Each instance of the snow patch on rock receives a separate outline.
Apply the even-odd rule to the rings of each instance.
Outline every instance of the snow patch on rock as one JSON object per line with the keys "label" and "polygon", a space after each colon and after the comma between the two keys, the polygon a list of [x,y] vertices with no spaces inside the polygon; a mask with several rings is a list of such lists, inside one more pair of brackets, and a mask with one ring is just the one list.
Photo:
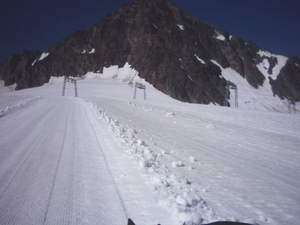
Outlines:
{"label": "snow patch on rock", "polygon": [[35,59],[31,65],[32,66],[34,66],[37,62],[42,60],[49,56],[49,53],[45,52],[43,52],[39,59]]}
{"label": "snow patch on rock", "polygon": [[225,41],[226,39],[223,35],[216,31],[215,30],[216,36],[214,36],[214,38],[221,41]]}
{"label": "snow patch on rock", "polygon": [[182,30],[184,30],[184,26],[179,24],[176,25]]}
{"label": "snow patch on rock", "polygon": [[86,53],[91,54],[95,53],[95,48],[92,48],[89,52],[85,49],[83,50],[81,54],[88,54]]}
{"label": "snow patch on rock", "polygon": [[46,58],[47,56],[48,58],[49,53],[45,52],[43,52],[38,61],[40,61]]}
{"label": "snow patch on rock", "polygon": [[200,58],[195,54],[194,55],[197,59],[197,60],[203,64],[206,64],[205,61]]}
{"label": "snow patch on rock", "polygon": [[268,77],[271,75],[268,72],[269,66],[270,66],[267,58],[269,58],[273,57],[277,58],[277,62],[272,71],[272,75],[276,77],[278,76],[282,68],[285,66],[288,59],[287,57],[279,55],[276,55],[266,51],[265,51],[260,50],[256,53],[262,57],[265,57],[261,63],[257,65],[258,70],[265,76],[267,81],[268,81]]}

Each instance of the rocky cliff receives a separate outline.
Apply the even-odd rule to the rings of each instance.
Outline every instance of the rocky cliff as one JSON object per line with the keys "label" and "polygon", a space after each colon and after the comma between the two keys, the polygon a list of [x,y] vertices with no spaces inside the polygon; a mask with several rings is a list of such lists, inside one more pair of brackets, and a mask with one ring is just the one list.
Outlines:
{"label": "rocky cliff", "polygon": [[[16,89],[22,89],[42,85],[49,80],[50,76],[61,76],[65,75],[78,76],[84,75],[89,71],[100,71],[105,67],[116,65],[122,66],[127,62],[138,71],[140,76],[160,90],[174,98],[182,101],[207,104],[212,103],[223,105],[226,81],[221,75],[220,65],[224,68],[231,67],[249,82],[255,89],[264,84],[266,78],[271,85],[273,93],[281,98],[293,97],[296,101],[300,101],[300,57],[286,57],[285,64],[275,76],[274,71],[278,65],[278,58],[273,54],[262,54],[263,50],[255,44],[250,42],[245,42],[237,36],[230,35],[225,31],[202,21],[179,8],[167,0],[136,0],[122,7],[115,12],[109,14],[99,22],[85,30],[77,31],[72,35],[64,38],[44,52],[32,52],[26,51],[21,55],[11,55],[5,62],[0,65],[0,79],[4,80],[6,85],[17,83]],[[271,76],[265,77],[257,65],[263,65]]]}

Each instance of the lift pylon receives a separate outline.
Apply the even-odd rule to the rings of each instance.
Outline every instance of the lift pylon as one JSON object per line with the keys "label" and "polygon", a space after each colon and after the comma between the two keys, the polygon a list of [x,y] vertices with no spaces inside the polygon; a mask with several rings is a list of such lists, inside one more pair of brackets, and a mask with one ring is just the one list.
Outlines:
{"label": "lift pylon", "polygon": [[64,76],[64,80],[63,87],[62,96],[66,95],[65,94],[66,82],[74,83],[75,93],[75,97],[78,97],[77,90],[77,84],[76,79],[72,78],[68,76]]}
{"label": "lift pylon", "polygon": [[143,89],[144,91],[144,100],[146,100],[146,86],[144,84],[137,82],[135,82],[135,87],[134,94],[133,98],[136,99],[136,93],[137,89]]}
{"label": "lift pylon", "polygon": [[228,101],[226,101],[230,99],[229,96],[229,89],[231,89],[235,90],[235,106],[237,109],[238,105],[238,98],[237,85],[232,82],[228,80],[227,79],[227,83],[225,91],[224,106],[228,106]]}

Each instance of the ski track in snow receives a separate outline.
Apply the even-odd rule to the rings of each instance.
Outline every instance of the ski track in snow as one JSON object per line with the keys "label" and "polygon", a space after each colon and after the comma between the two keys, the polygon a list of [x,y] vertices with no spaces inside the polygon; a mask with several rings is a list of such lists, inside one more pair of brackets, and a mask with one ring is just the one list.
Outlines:
{"label": "ski track in snow", "polygon": [[[279,218],[278,204],[282,204],[282,193],[286,196],[286,206],[285,217],[290,218],[289,213],[293,214],[298,211],[297,197],[299,181],[297,178],[299,174],[295,168],[299,167],[297,160],[299,156],[298,147],[299,141],[298,134],[285,129],[285,125],[280,127],[281,121],[272,120],[264,126],[252,122],[255,114],[247,116],[248,112],[237,114],[232,122],[230,112],[224,108],[225,113],[220,117],[208,114],[196,118],[194,114],[184,110],[173,113],[161,109],[115,99],[107,101],[98,99],[97,103],[93,106],[114,133],[129,147],[126,153],[134,157],[138,165],[146,170],[148,183],[163,202],[167,208],[171,208],[173,215],[173,224],[179,221],[194,221],[203,219],[205,223],[220,220],[227,220],[263,224],[278,224]],[[286,155],[280,150],[289,145],[290,153]],[[102,107],[98,109],[96,105],[104,105],[109,110],[108,114]],[[266,200],[267,193],[272,193],[272,199]],[[266,208],[273,213],[269,215],[264,212]],[[169,124],[165,122],[166,118],[172,118]],[[215,208],[222,209],[221,214],[216,212]],[[245,132],[237,135],[236,130]],[[126,106],[136,108],[131,111]],[[127,124],[138,127],[134,129]],[[266,118],[273,115],[267,113]],[[122,115],[119,118],[112,115]],[[280,158],[275,154],[281,154]],[[170,159],[163,163],[166,158]],[[134,119],[133,114],[138,118]],[[202,132],[207,134],[202,136]],[[260,112],[257,116],[261,116]]]}
{"label": "ski track in snow", "polygon": [[[71,97],[60,97],[62,86],[62,78],[52,79],[50,83],[41,87],[0,95],[0,108],[6,110],[0,120],[0,224],[126,224],[128,216],[138,225],[151,225],[159,223],[163,225],[201,224],[221,220],[239,221],[263,225],[297,224],[300,219],[299,179],[300,175],[299,131],[300,123],[299,116],[274,111],[287,112],[285,103],[271,96],[267,85],[255,92],[235,73],[228,69],[223,69],[222,74],[229,77],[239,85],[239,92],[242,103],[240,109],[182,103],[168,97],[147,84],[147,101],[143,100],[141,92],[137,91],[137,99],[133,100],[133,88],[126,83],[135,81],[146,83],[137,77],[137,73],[125,65],[124,68],[113,67],[104,69],[105,73],[86,74],[86,80],[78,80],[78,93],[84,100]],[[74,96],[74,87],[67,83],[66,96]]]}
{"label": "ski track in snow", "polygon": [[[149,147],[148,149],[146,142],[136,137],[136,132],[134,129],[126,128],[121,124],[120,124],[118,120],[108,116],[104,109],[97,107],[97,105],[90,103],[91,107],[98,112],[99,117],[103,120],[114,134],[118,136],[127,147],[126,153],[134,158],[137,162],[139,166],[147,171],[146,179],[153,190],[160,195],[160,199],[167,199],[165,200],[159,200],[160,203],[172,209],[173,219],[172,224],[183,224],[184,222],[187,224],[201,224],[203,219],[210,220],[217,220],[221,219],[215,213],[201,197],[196,189],[191,184],[187,177],[176,174],[170,171],[166,165],[160,164],[159,159],[163,155],[154,153]],[[201,215],[209,216],[207,218],[202,218]],[[174,162],[176,167],[179,166],[178,163]]]}
{"label": "ski track in snow", "polygon": [[[41,99],[27,110],[22,110],[17,114],[8,115],[5,120],[0,121],[1,138],[0,143],[1,148],[0,153],[0,224],[94,224],[98,223],[105,224],[123,224],[127,217],[117,193],[117,189],[110,174],[102,152],[92,125],[87,117],[83,102],[79,100],[57,99]],[[4,135],[7,130],[11,131],[10,135]]]}

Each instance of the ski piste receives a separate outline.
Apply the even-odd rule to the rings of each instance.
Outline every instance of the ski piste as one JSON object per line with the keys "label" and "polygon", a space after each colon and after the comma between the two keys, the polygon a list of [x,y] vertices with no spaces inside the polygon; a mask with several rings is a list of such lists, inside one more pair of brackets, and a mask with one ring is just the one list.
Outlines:
{"label": "ski piste", "polygon": [[[18,91],[1,93],[0,98],[0,108],[3,113],[0,119],[0,224],[51,224],[55,223],[88,224],[126,224],[128,217],[138,225],[159,225],[206,224],[216,221],[237,221],[250,224],[275,225],[288,223],[294,225],[299,223],[299,148],[300,144],[299,133],[300,121],[297,114],[288,114],[285,103],[270,99],[265,107],[252,107],[247,103],[239,104],[239,108],[192,104],[179,102],[165,95],[137,76],[135,71],[128,66],[122,68],[112,67],[107,74],[94,73],[86,74],[85,79],[77,80],[78,97],[74,97],[74,85],[66,85],[65,96],[62,95],[64,77],[52,78],[49,83],[41,87]],[[134,87],[128,81],[143,83],[147,89],[147,99],[143,99],[143,90],[138,92],[134,100]],[[250,89],[244,89],[239,85],[239,101],[246,98],[247,91],[251,95]],[[278,110],[281,102],[281,113],[274,111],[270,105],[276,105]]]}
{"label": "ski piste", "polygon": [[[207,224],[201,224],[204,225],[252,225],[250,224],[242,223],[238,222],[224,221],[219,221],[215,222]],[[128,225],[136,225],[129,217],[127,224]],[[181,224],[184,225],[190,225],[186,223],[185,223]],[[160,225],[162,224],[158,224],[156,225]],[[193,224],[189,224],[191,225],[193,225]]]}

